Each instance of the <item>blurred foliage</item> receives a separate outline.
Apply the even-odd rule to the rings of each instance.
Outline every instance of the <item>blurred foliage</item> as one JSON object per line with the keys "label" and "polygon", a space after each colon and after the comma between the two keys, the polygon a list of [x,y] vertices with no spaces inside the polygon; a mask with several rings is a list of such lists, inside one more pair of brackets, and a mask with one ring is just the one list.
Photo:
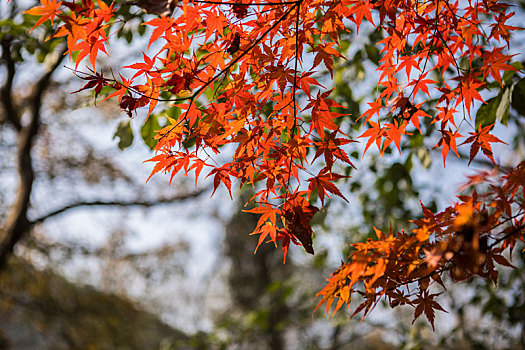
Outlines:
{"label": "blurred foliage", "polygon": [[133,142],[134,137],[132,128],[131,127],[130,121],[124,121],[120,123],[119,124],[116,131],[114,135],[114,138],[119,138],[118,147],[121,151],[131,146]]}
{"label": "blurred foliage", "polygon": [[159,122],[159,117],[153,114],[149,116],[149,117],[144,123],[140,130],[141,136],[145,144],[152,150],[155,146],[157,142],[154,138],[156,132],[162,128]]}

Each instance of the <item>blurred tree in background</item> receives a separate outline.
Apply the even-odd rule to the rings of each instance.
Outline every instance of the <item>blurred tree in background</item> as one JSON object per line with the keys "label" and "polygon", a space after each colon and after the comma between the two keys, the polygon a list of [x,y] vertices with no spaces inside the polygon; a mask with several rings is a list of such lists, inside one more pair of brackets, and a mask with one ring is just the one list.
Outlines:
{"label": "blurred tree in background", "polygon": [[[77,264],[82,267],[72,269],[83,274],[74,279],[84,282],[95,282],[107,291],[123,292],[137,281],[165,280],[183,275],[182,266],[188,254],[188,242],[172,239],[159,245],[136,248],[128,246],[133,234],[133,227],[125,215],[132,208],[153,208],[198,200],[202,190],[187,190],[183,183],[171,196],[144,190],[144,177],[136,174],[136,167],[126,166],[126,160],[114,162],[121,154],[112,144],[111,137],[100,136],[100,130],[115,127],[113,116],[119,111],[109,109],[95,110],[92,103],[83,96],[69,94],[75,87],[75,77],[63,67],[65,47],[61,39],[46,40],[52,30],[47,27],[28,33],[34,22],[21,14],[31,3],[2,1],[0,9],[0,175],[3,179],[0,189],[0,333],[13,348],[41,349],[82,348],[103,349],[126,348],[157,348],[164,337],[169,343],[185,337],[181,332],[173,329],[151,314],[139,310],[124,296],[105,295],[90,288],[72,285],[52,272],[38,270],[45,266],[68,272],[62,268]],[[128,147],[133,134],[121,132],[118,126],[116,136],[120,148]],[[118,227],[102,216],[101,211],[118,221]],[[145,130],[142,134],[146,141],[152,137]],[[97,232],[101,227],[107,232]]]}

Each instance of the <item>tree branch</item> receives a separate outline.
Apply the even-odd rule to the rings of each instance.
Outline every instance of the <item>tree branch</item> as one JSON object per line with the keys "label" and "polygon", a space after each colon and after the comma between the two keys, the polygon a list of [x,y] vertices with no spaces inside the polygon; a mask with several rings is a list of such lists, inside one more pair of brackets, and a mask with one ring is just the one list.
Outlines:
{"label": "tree branch", "polygon": [[203,193],[206,190],[202,189],[191,193],[168,198],[164,198],[155,200],[148,200],[120,201],[84,201],[70,204],[30,221],[31,226],[40,223],[41,223],[50,218],[68,211],[74,209],[82,207],[99,206],[101,207],[106,206],[129,207],[137,206],[138,207],[150,207],[165,204],[170,204],[175,202],[188,200],[196,197]]}
{"label": "tree branch", "polygon": [[[31,149],[38,133],[40,122],[43,96],[50,83],[53,74],[59,66],[64,56],[65,46],[46,72],[37,82],[34,87],[34,91],[30,99],[30,113],[31,119],[26,126],[21,125],[18,135],[17,150],[18,187],[16,196],[7,216],[5,227],[0,243],[0,270],[5,266],[8,257],[12,252],[15,246],[24,236],[28,232],[32,225],[27,216],[34,179],[34,171],[32,161]],[[17,68],[13,66],[12,69]]]}
{"label": "tree branch", "polygon": [[12,89],[14,78],[16,71],[15,63],[11,54],[11,49],[12,39],[8,38],[4,38],[0,43],[2,50],[2,59],[5,63],[7,72],[7,75],[5,83],[0,90],[0,98],[5,114],[5,118],[19,133],[22,128],[17,110],[13,103]]}

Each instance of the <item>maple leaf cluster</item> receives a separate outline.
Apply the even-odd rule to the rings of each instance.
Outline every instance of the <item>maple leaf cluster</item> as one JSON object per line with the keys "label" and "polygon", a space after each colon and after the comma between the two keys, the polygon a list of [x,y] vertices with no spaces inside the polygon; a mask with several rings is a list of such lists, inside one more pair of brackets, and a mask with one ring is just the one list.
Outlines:
{"label": "maple leaf cluster", "polygon": [[[410,232],[392,232],[384,233],[375,228],[377,239],[369,239],[363,243],[352,244],[353,251],[349,256],[347,262],[331,275],[326,286],[316,295],[321,298],[317,307],[325,304],[328,316],[333,302],[337,302],[333,313],[346,304],[350,309],[351,299],[354,294],[362,296],[364,300],[355,309],[354,314],[364,311],[365,315],[375,307],[381,298],[386,298],[392,307],[405,304],[415,306],[414,320],[423,313],[434,327],[435,310],[445,311],[434,299],[438,294],[431,294],[430,289],[434,283],[446,288],[441,277],[447,273],[453,281],[462,281],[478,276],[496,283],[498,276],[497,265],[513,267],[503,253],[511,254],[517,242],[524,240],[525,226],[525,206],[523,199],[525,184],[525,161],[515,168],[502,175],[498,171],[480,173],[471,177],[469,182],[462,188],[471,188],[471,194],[461,195],[457,203],[436,214],[422,205],[422,218],[413,222],[416,227]],[[486,187],[485,191],[478,193],[474,185]]]}
{"label": "maple leaf cluster", "polygon": [[[365,21],[386,33],[377,44],[381,49],[378,71],[379,95],[360,117],[368,125],[360,137],[366,139],[365,153],[374,143],[382,154],[392,143],[401,151],[402,137],[421,130],[421,122],[425,117],[438,126],[439,140],[435,147],[442,149],[443,162],[451,150],[457,154],[460,123],[469,119],[474,104],[484,102],[481,93],[492,80],[503,86],[502,73],[517,70],[510,63],[512,56],[505,52],[512,31],[519,29],[507,24],[513,13],[507,13],[509,5],[496,0],[471,2],[392,0],[306,0],[261,2],[188,0],[162,2],[163,10],[150,10],[147,0],[140,2],[146,10],[159,15],[141,24],[151,29],[147,51],[139,62],[123,67],[119,77],[96,71],[97,53],[106,53],[110,37],[124,27],[125,22],[118,18],[118,6],[98,0],[64,1],[41,0],[41,4],[25,13],[39,17],[35,26],[58,18],[55,36],[66,37],[69,57],[75,57],[75,71],[88,82],[81,90],[94,89],[96,97],[104,88],[110,91],[104,99],[117,98],[119,107],[131,117],[140,108],[147,108],[148,117],[160,103],[179,110],[178,116],[168,115],[168,125],[157,132],[153,170],[150,177],[160,172],[176,175],[193,173],[197,182],[201,175],[213,178],[214,191],[222,185],[231,193],[232,183],[255,186],[256,191],[250,202],[253,208],[247,211],[260,215],[254,234],[259,234],[259,245],[265,242],[280,243],[285,257],[292,242],[313,254],[311,219],[318,210],[315,199],[324,207],[326,198],[335,195],[346,200],[336,183],[347,176],[336,173],[335,166],[353,166],[344,146],[355,141],[341,130],[342,108],[313,76],[323,65],[332,75],[335,60],[343,57],[339,44],[342,33],[354,30],[357,34]],[[494,279],[493,264],[504,259],[490,242],[494,234],[488,229],[510,216],[507,212],[497,216],[486,200],[495,194],[472,197],[436,216],[424,208],[424,219],[415,222],[420,230],[414,233],[378,234],[379,240],[355,244],[349,262],[336,271],[320,295],[329,308],[333,300],[338,299],[337,308],[350,303],[350,296],[358,285],[365,285],[365,301],[358,309],[370,310],[380,297],[387,297],[391,302],[416,305],[416,316],[424,313],[433,322],[433,309],[439,309],[425,285],[440,281],[438,272],[451,271],[457,281],[475,274]],[[494,162],[491,143],[503,142],[491,134],[491,126],[479,126],[461,144],[470,145],[470,161],[481,151]],[[398,286],[418,281],[421,291],[414,297],[400,292]],[[88,55],[92,73],[78,72],[79,63]],[[215,157],[226,147],[233,150],[233,156],[226,160]],[[513,205],[513,196],[498,199],[491,203]],[[461,259],[472,259],[477,265],[460,265]],[[434,116],[428,113],[431,106],[438,111]],[[509,173],[506,186],[514,186]],[[130,79],[123,78],[125,71],[132,72]],[[467,223],[474,233],[467,235]]]}

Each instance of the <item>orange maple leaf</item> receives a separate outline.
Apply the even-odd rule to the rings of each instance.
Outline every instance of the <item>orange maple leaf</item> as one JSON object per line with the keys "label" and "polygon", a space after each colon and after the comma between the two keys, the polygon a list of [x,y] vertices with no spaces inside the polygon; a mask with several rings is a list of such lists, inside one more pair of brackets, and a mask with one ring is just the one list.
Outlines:
{"label": "orange maple leaf", "polygon": [[58,15],[62,13],[62,11],[58,10],[62,3],[61,1],[45,0],[40,0],[42,6],[34,7],[22,13],[27,14],[35,16],[40,16],[35,25],[31,28],[30,32],[32,32],[34,28],[40,25],[49,19],[53,25],[54,18]]}

